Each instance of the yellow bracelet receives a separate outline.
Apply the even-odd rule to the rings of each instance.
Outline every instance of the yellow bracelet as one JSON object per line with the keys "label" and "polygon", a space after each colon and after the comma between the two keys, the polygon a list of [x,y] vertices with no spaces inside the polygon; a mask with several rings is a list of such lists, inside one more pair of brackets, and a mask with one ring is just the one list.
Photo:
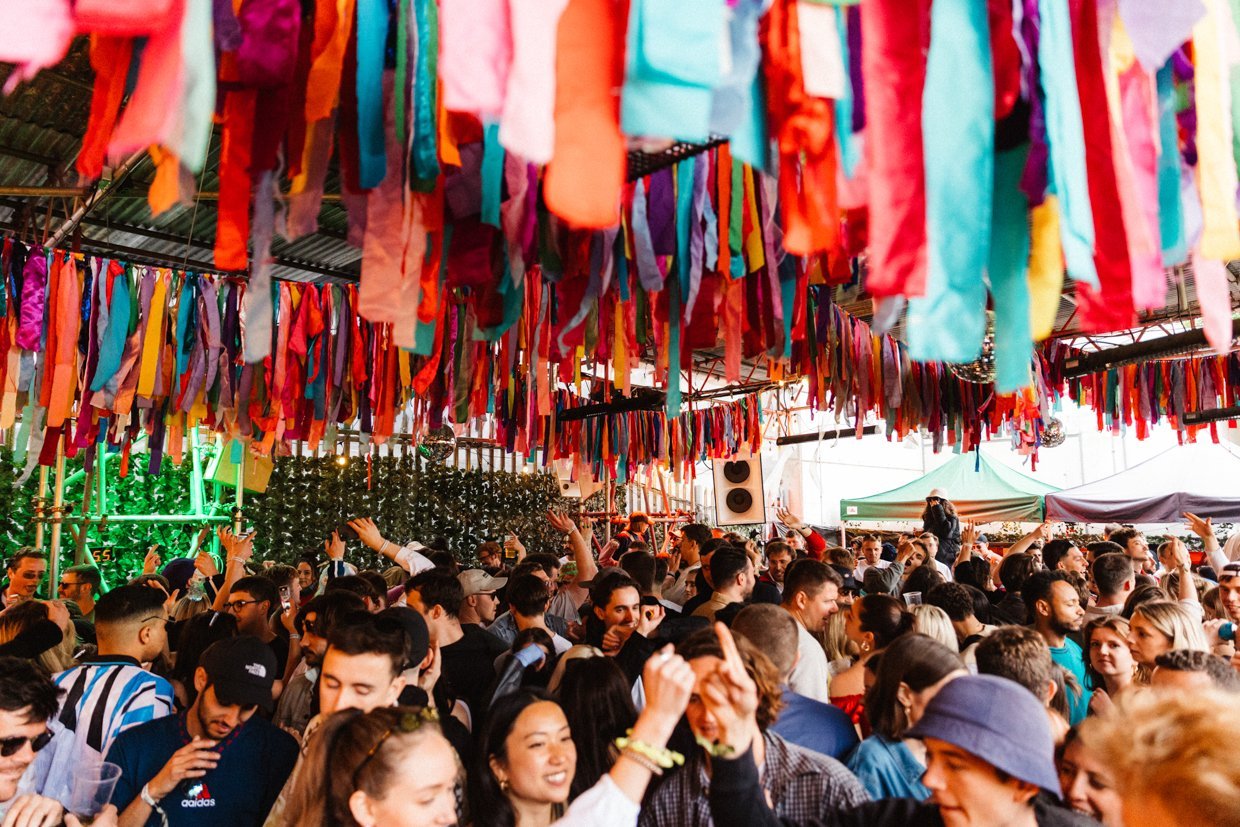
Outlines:
{"label": "yellow bracelet", "polygon": [[[617,749],[622,752],[629,751],[647,758],[663,769],[669,769],[675,766],[680,766],[684,764],[684,756],[674,751],[664,748],[655,747],[642,741],[623,736],[618,738],[614,742]],[[628,735],[632,735],[632,730],[628,730]]]}

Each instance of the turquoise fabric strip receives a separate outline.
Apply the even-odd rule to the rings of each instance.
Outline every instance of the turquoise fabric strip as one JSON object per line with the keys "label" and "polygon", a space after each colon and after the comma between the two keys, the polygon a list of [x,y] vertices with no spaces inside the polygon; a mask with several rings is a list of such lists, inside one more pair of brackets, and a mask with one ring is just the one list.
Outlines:
{"label": "turquoise fabric strip", "polygon": [[630,8],[625,81],[622,94],[621,126],[627,134],[665,136],[687,141],[704,141],[709,137],[713,91],[723,78],[719,48],[724,36],[725,0],[634,0]]}
{"label": "turquoise fabric strip", "polygon": [[677,242],[676,263],[682,298],[690,294],[691,284],[691,266],[690,239],[692,226],[694,183],[694,172],[697,158],[692,156],[678,163],[676,173],[676,234]]}
{"label": "turquoise fabric strip", "polygon": [[1043,0],[1040,4],[1041,20],[1038,60],[1045,97],[1046,127],[1050,158],[1050,186],[1060,201],[1060,233],[1068,275],[1098,290],[1099,282],[1093,258],[1095,237],[1091,203],[1088,187],[1083,125],[1075,69],[1071,22],[1067,0]]}
{"label": "turquoise fabric strip", "polygon": [[[115,374],[119,370],[128,334],[130,311],[130,297],[128,280],[123,272],[114,278],[111,301],[109,307],[109,321],[101,343],[95,375],[90,387],[92,392],[99,392]],[[100,280],[106,282],[107,276],[106,268]],[[106,292],[100,292],[101,297],[106,296]]]}
{"label": "turquoise fabric strip", "polygon": [[1170,59],[1156,75],[1159,108],[1160,145],[1158,163],[1159,205],[1161,245],[1163,265],[1169,267],[1184,263],[1187,259],[1188,249],[1181,199],[1181,167],[1176,118],[1176,97],[1174,88],[1173,67]]}
{"label": "turquoise fabric strip", "polygon": [[487,123],[484,130],[484,145],[481,169],[481,222],[500,228],[500,208],[502,196],[503,173],[505,152],[499,141],[499,122]]}
{"label": "turquoise fabric strip", "polygon": [[359,186],[364,189],[374,188],[382,182],[386,171],[383,86],[384,54],[389,22],[389,9],[386,0],[358,0],[356,21],[357,37],[356,48],[357,54],[356,87],[358,124]]}
{"label": "turquoise fabric strip", "polygon": [[680,414],[682,400],[680,386],[681,352],[681,329],[682,325],[681,314],[680,287],[676,280],[668,280],[669,298],[669,313],[668,376],[666,396],[666,413],[668,417],[674,417]]}
{"label": "turquoise fabric strip", "polygon": [[1030,239],[1028,225],[1028,202],[1019,185],[1028,153],[1028,144],[1019,148],[996,154],[993,199],[994,208],[988,269],[995,316],[996,391],[1000,393],[1014,392],[1029,385],[1032,354],[1032,331],[1028,269]]}
{"label": "turquoise fabric strip", "polygon": [[986,0],[936,0],[931,11],[931,39],[922,109],[929,267],[926,296],[909,300],[909,349],[918,360],[970,361],[978,356],[985,327],[985,288],[982,275],[988,262],[994,170],[994,92]]}
{"label": "turquoise fabric strip", "polygon": [[416,190],[429,192],[433,190],[440,170],[437,143],[437,71],[438,37],[437,6],[435,0],[414,0],[417,32],[417,50],[414,95],[414,137],[411,149],[411,178],[417,183]]}
{"label": "turquoise fabric strip", "polygon": [[[840,160],[845,176],[850,179],[854,177],[857,167],[861,160],[861,141],[852,131],[854,96],[850,77],[846,77],[843,95],[834,102],[835,116],[835,132],[840,154]],[[843,65],[847,67],[850,63],[850,54],[848,38],[848,14],[839,12],[836,16]]]}

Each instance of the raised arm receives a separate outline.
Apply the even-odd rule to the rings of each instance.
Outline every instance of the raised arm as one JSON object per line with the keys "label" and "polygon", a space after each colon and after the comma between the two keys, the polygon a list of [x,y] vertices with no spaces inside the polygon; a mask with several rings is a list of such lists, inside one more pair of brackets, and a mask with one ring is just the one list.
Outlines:
{"label": "raised arm", "polygon": [[807,555],[817,560],[821,560],[828,544],[818,533],[802,521],[800,517],[782,505],[776,508],[776,516],[789,530],[796,531],[805,539]]}
{"label": "raised arm", "polygon": [[1173,538],[1173,556],[1174,570],[1178,573],[1179,581],[1177,598],[1180,602],[1200,605],[1200,600],[1193,577],[1191,569],[1191,559],[1187,548],[1183,542],[1177,538]]}
{"label": "raised arm", "polygon": [[1202,540],[1207,562],[1218,572],[1229,562],[1221,548],[1213,529],[1211,517],[1202,518],[1192,513],[1186,512],[1183,515],[1188,522],[1188,528]]}
{"label": "raised arm", "polygon": [[427,557],[411,546],[400,546],[382,536],[374,521],[368,518],[353,519],[347,523],[357,534],[360,541],[368,547],[402,567],[411,575],[433,568],[434,564]]}
{"label": "raised arm", "polygon": [[254,532],[243,535],[234,534],[229,528],[218,527],[217,534],[226,559],[224,579],[215,597],[212,608],[217,612],[223,612],[234,583],[245,575],[245,566],[252,557]]}
{"label": "raised arm", "polygon": [[964,562],[969,561],[972,557],[972,550],[978,535],[976,524],[970,521],[963,525],[961,538],[960,549],[956,559],[952,567],[953,573],[956,566]]}
{"label": "raised arm", "polygon": [[568,538],[571,551],[577,570],[577,576],[573,581],[573,585],[592,580],[597,574],[597,565],[589,547],[589,542],[572,519],[566,515],[549,510],[547,516],[549,523],[557,530],[565,534]]}
{"label": "raised arm", "polygon": [[1035,541],[1040,539],[1044,542],[1050,541],[1052,535],[1051,526],[1049,521],[1043,521],[1038,527],[1015,542],[1003,552],[1004,558],[1013,554],[1027,551]]}

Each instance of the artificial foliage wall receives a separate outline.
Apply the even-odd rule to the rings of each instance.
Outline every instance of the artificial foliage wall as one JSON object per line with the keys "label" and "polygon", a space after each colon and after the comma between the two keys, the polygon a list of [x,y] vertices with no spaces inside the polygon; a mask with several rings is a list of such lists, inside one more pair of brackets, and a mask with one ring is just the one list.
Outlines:
{"label": "artificial foliage wall", "polygon": [[[171,523],[157,522],[127,523],[111,522],[102,527],[93,523],[88,530],[86,544],[100,566],[106,587],[112,587],[141,572],[145,555],[150,546],[158,544],[164,561],[187,554],[201,525],[194,523]],[[149,473],[146,462],[131,462],[124,478],[117,477],[115,462],[109,464],[108,513],[124,515],[190,514],[190,465],[187,461],[180,466],[164,463],[159,473]],[[23,483],[19,482],[23,469],[15,461],[12,450],[0,448],[0,542],[6,556],[20,547],[33,545],[35,541],[34,502],[38,489],[37,471]],[[85,476],[79,458],[66,461],[66,481],[64,500],[67,519],[79,515],[84,493]],[[65,528],[61,546],[61,567],[73,566],[75,545],[72,532]],[[45,528],[45,550],[50,540],[50,527]],[[52,495],[50,481],[46,507],[50,509]]]}
{"label": "artificial foliage wall", "polygon": [[[560,498],[556,478],[546,473],[524,474],[460,469],[424,460],[412,454],[355,458],[342,465],[336,457],[284,457],[277,460],[266,494],[246,499],[246,523],[256,531],[255,556],[289,562],[308,549],[322,555],[324,539],[338,526],[354,517],[371,517],[385,537],[401,545],[414,539],[430,546],[440,540],[460,559],[472,560],[476,545],[486,540],[502,541],[509,532],[515,532],[530,552],[560,550],[562,537],[547,524],[544,514],[552,507],[576,510],[579,501]],[[351,542],[346,559],[362,568],[383,568],[386,564],[358,542]]]}

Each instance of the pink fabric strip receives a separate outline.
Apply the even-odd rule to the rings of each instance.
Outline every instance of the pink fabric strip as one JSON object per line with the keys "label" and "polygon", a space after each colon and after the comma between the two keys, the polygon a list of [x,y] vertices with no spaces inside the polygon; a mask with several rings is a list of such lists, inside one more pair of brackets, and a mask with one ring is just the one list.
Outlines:
{"label": "pink fabric strip", "polygon": [[1126,148],[1124,170],[1120,177],[1124,207],[1124,224],[1128,235],[1130,255],[1133,271],[1133,298],[1136,309],[1162,308],[1166,301],[1167,285],[1165,272],[1162,265],[1158,189],[1158,159],[1155,139],[1157,99],[1151,77],[1135,61],[1119,78],[1123,124],[1115,133],[1120,140],[1116,147]]}
{"label": "pink fabric strip", "polygon": [[559,19],[569,0],[511,0],[512,65],[508,80],[499,135],[500,143],[509,151],[533,163],[543,165],[551,160],[554,141],[555,70],[556,61],[555,40],[547,35],[557,30]]}
{"label": "pink fabric strip", "polygon": [[446,110],[473,113],[485,118],[494,119],[503,111],[512,53],[508,0],[442,0],[439,13],[440,35],[439,75],[443,85],[443,105]]}

